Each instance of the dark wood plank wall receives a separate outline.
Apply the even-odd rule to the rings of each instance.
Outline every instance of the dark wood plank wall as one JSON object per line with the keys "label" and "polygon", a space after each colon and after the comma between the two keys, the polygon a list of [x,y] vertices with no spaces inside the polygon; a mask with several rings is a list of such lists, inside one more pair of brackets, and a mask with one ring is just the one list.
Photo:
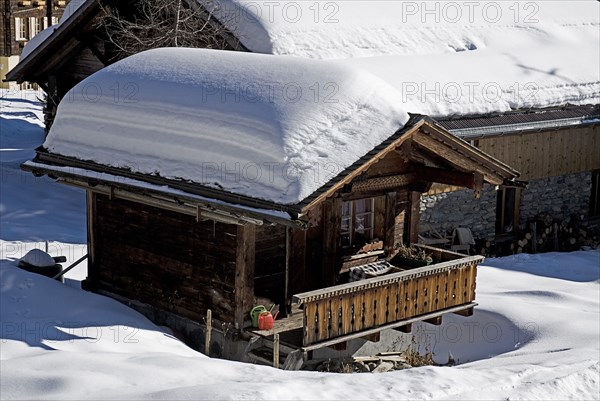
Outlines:
{"label": "dark wood plank wall", "polygon": [[271,226],[265,225],[257,227],[256,231],[254,293],[258,297],[267,298],[278,304],[285,304],[285,284],[286,262],[286,230],[284,226],[279,225]]}
{"label": "dark wood plank wall", "polygon": [[209,221],[196,222],[194,217],[116,199],[110,200],[104,195],[95,195],[93,224],[94,262],[90,269],[91,286],[150,304],[158,308],[201,322],[208,308],[213,309],[213,317],[226,322],[233,322],[235,318],[235,302],[237,226]]}

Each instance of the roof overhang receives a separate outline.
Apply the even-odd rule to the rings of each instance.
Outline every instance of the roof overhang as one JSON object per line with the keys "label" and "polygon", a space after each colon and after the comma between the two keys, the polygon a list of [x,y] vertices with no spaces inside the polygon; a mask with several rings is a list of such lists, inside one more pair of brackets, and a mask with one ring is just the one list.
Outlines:
{"label": "roof overhang", "polygon": [[101,9],[101,6],[98,0],[87,0],[63,23],[43,42],[38,45],[27,57],[22,60],[10,71],[6,75],[6,81],[14,81],[21,83],[25,81],[36,82],[50,70],[65,60],[65,55],[75,48],[82,45],[79,39],[81,32],[81,28],[87,24],[97,16]]}
{"label": "roof overhang", "polygon": [[[340,174],[314,194],[303,202],[303,212],[307,211],[345,186],[349,184],[369,168],[390,153],[399,149],[405,142],[410,141],[420,147],[436,155],[460,171],[472,173],[482,178],[482,182],[494,185],[505,185],[512,186],[521,184],[516,181],[520,173],[506,164],[498,160],[447,131],[428,117],[417,115],[412,115],[408,123],[391,137]],[[474,182],[473,186],[479,185]]]}
{"label": "roof overhang", "polygon": [[[249,224],[261,225],[279,224],[295,228],[305,228],[306,223],[296,218],[297,214],[279,205],[269,205],[263,201],[251,199],[242,199],[234,195],[195,185],[193,187],[176,181],[133,173],[97,166],[87,162],[76,161],[66,166],[64,157],[55,158],[48,153],[44,158],[41,151],[36,159],[22,164],[21,169],[32,173],[37,176],[47,176],[64,184],[77,187],[114,198],[126,200],[194,216],[198,221],[208,219],[226,223],[242,225]],[[60,165],[56,164],[57,159],[61,160]]]}

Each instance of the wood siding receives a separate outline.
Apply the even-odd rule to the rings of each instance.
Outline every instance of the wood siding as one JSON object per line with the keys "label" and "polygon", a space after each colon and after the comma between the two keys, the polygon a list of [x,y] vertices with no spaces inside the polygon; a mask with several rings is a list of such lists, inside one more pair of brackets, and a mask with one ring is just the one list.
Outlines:
{"label": "wood siding", "polygon": [[521,174],[520,179],[531,180],[592,170],[600,168],[600,125],[584,127],[522,134],[479,139],[479,148],[490,155],[518,170]]}
{"label": "wood siding", "polygon": [[283,305],[285,304],[286,242],[286,228],[280,225],[270,226],[265,225],[256,228],[256,242],[255,249],[256,255],[255,262],[254,295],[267,298],[275,303]]}
{"label": "wood siding", "polygon": [[150,304],[158,308],[201,322],[208,308],[213,309],[213,317],[226,322],[233,322],[235,318],[235,297],[237,245],[238,226],[208,221],[197,222],[193,217],[116,199],[110,200],[104,195],[95,195],[92,232],[94,243],[94,261],[89,270],[91,285],[102,290]]}

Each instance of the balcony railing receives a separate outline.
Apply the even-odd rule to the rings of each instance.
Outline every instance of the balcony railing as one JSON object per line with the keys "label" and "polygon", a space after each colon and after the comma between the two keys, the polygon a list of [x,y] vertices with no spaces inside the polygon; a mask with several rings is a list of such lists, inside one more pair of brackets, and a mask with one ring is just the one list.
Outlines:
{"label": "balcony railing", "polygon": [[429,266],[407,270],[351,283],[326,288],[295,295],[294,302],[303,305],[303,347],[379,328],[398,326],[400,322],[446,310],[451,311],[456,310],[458,306],[467,306],[475,301],[476,276],[477,266],[485,259],[480,256],[467,256],[422,245],[415,245],[426,249],[433,255],[434,263]]}

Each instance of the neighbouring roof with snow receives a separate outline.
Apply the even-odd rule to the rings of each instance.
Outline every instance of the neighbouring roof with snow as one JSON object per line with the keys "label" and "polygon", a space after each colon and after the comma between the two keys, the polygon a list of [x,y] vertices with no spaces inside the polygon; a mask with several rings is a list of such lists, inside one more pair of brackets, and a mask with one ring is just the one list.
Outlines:
{"label": "neighbouring roof with snow", "polygon": [[340,63],[246,53],[199,49],[158,49],[137,54],[100,71],[78,84],[59,106],[57,116],[44,146],[53,153],[163,177],[190,181],[237,194],[284,204],[298,204],[401,128],[408,120],[399,92],[369,73]]}
{"label": "neighbouring roof with snow", "polygon": [[[490,48],[500,49],[531,48],[567,38],[573,41],[582,34],[598,37],[600,6],[596,0],[573,1],[501,2],[492,1],[474,2],[439,1],[428,2],[373,0],[339,1],[290,1],[219,0],[207,2],[218,17],[250,51],[271,54],[332,59],[394,55],[439,54]],[[197,0],[203,4],[207,0]]]}

